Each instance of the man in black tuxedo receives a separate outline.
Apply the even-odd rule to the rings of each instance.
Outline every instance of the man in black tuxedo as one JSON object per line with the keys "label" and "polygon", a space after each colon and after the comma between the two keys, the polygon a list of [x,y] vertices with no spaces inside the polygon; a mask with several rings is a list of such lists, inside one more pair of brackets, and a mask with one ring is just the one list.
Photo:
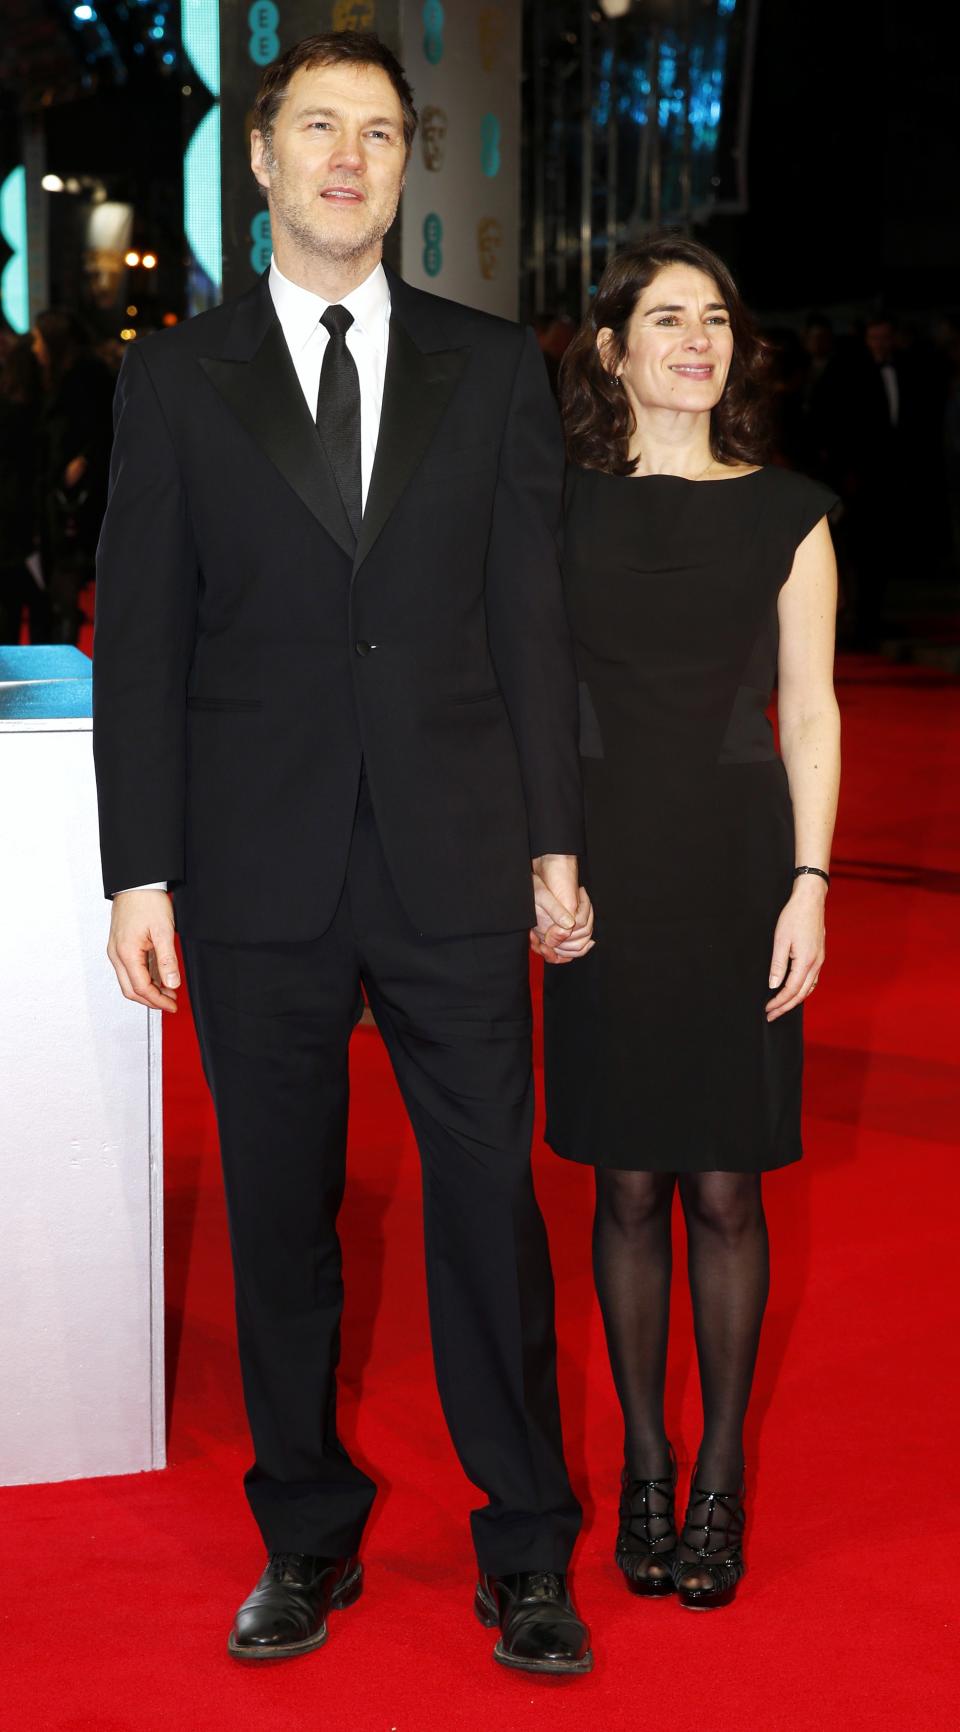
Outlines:
{"label": "man in black tuxedo", "polygon": [[532,1107],[527,941],[564,961],[589,949],[592,910],[576,879],[581,840],[574,675],[559,586],[556,546],[562,455],[556,418],[531,332],[411,289],[381,265],[417,120],[401,67],[373,35],[311,37],[267,70],[255,113],[251,165],[269,200],[275,261],[251,293],[130,351],[118,387],[112,489],[100,546],[95,651],[95,737],[105,889],[114,899],[109,953],[127,998],[172,1012],[180,982],[173,943],[172,889],[205,1069],[217,1111],[226,1184],[244,1390],[257,1459],[245,1482],[270,1558],[231,1630],[230,1651],[242,1660],[300,1654],[323,1642],[328,1609],[352,1603],[362,1586],[358,1547],[375,1488],[337,1438],[335,1382],[342,1294],[336,1219],[344,1187],[348,1045],[365,986],[416,1131],[423,1163],[428,1290],[438,1386],[461,1463],[489,1500],[472,1518],[480,1572],[476,1613],[501,1631],[496,1657],[522,1669],[578,1673],[590,1668],[589,1636],[572,1605],[564,1576],[580,1517],[561,1455],[550,1262],[529,1168]]}

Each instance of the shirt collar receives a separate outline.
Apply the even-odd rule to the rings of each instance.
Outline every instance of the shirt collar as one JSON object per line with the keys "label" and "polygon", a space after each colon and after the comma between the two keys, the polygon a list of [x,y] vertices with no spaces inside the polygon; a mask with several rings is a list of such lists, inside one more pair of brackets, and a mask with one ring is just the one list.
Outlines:
{"label": "shirt collar", "polygon": [[[280,272],[276,262],[272,258],[269,275],[269,287],[274,306],[291,350],[299,351],[314,337],[322,315],[332,303],[294,283]],[[343,298],[342,303],[352,314],[356,324],[366,334],[376,341],[390,306],[389,286],[382,263],[378,263],[368,277],[356,288]]]}

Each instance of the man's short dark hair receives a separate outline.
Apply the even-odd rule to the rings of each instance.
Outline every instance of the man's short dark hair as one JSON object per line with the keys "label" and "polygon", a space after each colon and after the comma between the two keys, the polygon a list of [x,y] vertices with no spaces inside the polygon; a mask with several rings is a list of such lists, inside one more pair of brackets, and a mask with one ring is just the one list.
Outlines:
{"label": "man's short dark hair", "polygon": [[386,73],[400,101],[403,117],[403,133],[406,152],[409,157],[418,123],[418,117],[410,84],[398,59],[374,32],[346,30],[313,35],[296,44],[265,70],[254,105],[253,124],[269,144],[276,118],[291,80],[298,70],[320,66],[352,65],[377,67]]}

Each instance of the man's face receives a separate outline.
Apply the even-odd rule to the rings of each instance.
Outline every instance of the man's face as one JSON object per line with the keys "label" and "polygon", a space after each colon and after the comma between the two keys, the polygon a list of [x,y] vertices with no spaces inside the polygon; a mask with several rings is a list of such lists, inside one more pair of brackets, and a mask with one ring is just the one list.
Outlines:
{"label": "man's face", "polygon": [[895,348],[895,334],[893,325],[887,319],[868,325],[865,334],[866,344],[875,362],[882,366],[892,360]]}
{"label": "man's face", "polygon": [[826,360],[831,356],[833,348],[833,339],[831,327],[823,325],[814,324],[807,327],[804,340],[806,349],[811,358],[815,360]]}
{"label": "man's face", "polygon": [[401,102],[387,74],[377,66],[334,65],[298,69],[288,85],[269,141],[255,130],[251,139],[251,163],[255,177],[268,194],[272,229],[283,230],[304,250],[339,263],[361,256],[383,239],[395,217],[404,178],[406,159]]}

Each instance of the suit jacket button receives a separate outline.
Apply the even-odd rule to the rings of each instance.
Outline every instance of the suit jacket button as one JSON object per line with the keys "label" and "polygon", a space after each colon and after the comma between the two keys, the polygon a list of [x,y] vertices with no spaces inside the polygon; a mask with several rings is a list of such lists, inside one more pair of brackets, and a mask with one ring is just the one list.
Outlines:
{"label": "suit jacket button", "polygon": [[363,657],[367,656],[374,650],[376,646],[363,639],[356,641],[355,648],[356,654]]}

